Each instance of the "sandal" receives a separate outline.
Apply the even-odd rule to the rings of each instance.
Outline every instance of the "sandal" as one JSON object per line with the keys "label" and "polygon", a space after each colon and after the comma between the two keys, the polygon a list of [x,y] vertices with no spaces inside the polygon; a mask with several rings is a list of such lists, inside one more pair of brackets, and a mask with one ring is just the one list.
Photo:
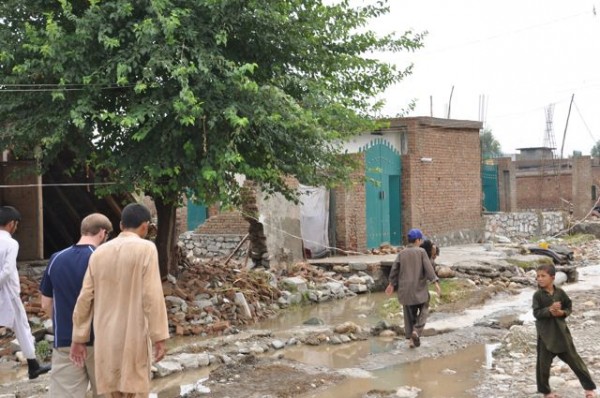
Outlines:
{"label": "sandal", "polygon": [[545,394],[544,393],[544,398],[560,398],[559,396],[552,392],[551,393]]}
{"label": "sandal", "polygon": [[585,390],[585,398],[596,398],[596,395],[595,390]]}

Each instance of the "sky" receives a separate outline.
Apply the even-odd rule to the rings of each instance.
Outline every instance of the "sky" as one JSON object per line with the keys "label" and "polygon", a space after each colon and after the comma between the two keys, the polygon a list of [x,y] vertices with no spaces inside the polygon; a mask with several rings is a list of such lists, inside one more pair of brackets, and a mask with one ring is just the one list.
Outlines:
{"label": "sky", "polygon": [[[566,157],[577,150],[587,156],[600,137],[600,0],[390,0],[391,13],[372,22],[369,27],[379,33],[414,31],[428,31],[423,48],[414,53],[406,52],[387,55],[382,58],[403,68],[412,63],[414,72],[397,85],[389,88],[382,97],[387,102],[382,115],[395,115],[406,109],[411,100],[416,100],[416,108],[405,116],[422,116],[447,117],[449,102],[451,119],[481,120],[492,132],[506,154],[518,153],[517,148],[547,146],[556,147],[555,154]],[[554,145],[547,135],[547,119],[551,121]],[[567,124],[572,94],[574,98]],[[484,97],[484,106],[479,105]]]}

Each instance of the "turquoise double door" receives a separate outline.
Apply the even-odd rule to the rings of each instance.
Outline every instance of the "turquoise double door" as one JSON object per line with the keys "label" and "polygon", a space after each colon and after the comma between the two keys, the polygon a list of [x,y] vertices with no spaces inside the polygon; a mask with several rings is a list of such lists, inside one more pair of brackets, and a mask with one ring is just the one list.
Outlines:
{"label": "turquoise double door", "polygon": [[375,248],[384,243],[388,243],[392,245],[399,245],[402,241],[401,218],[401,156],[386,140],[379,139],[373,141],[360,150],[365,153],[366,180],[366,206],[367,248]]}

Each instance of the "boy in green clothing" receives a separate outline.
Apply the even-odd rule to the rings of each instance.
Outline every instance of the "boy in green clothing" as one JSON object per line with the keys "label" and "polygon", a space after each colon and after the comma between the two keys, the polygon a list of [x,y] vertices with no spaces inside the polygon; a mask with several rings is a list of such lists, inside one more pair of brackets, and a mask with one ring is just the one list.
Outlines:
{"label": "boy in green clothing", "polygon": [[585,391],[585,398],[591,398],[596,397],[595,391],[596,387],[584,362],[576,351],[569,329],[566,323],[566,317],[572,313],[572,303],[565,291],[558,287],[554,286],[554,282],[556,271],[554,266],[544,264],[537,267],[537,281],[539,289],[533,295],[533,313],[536,320],[537,337],[537,352],[536,377],[538,392],[544,394],[544,398],[554,398],[558,397],[551,391],[549,383],[550,371],[553,358],[557,356],[570,367],[578,378]]}

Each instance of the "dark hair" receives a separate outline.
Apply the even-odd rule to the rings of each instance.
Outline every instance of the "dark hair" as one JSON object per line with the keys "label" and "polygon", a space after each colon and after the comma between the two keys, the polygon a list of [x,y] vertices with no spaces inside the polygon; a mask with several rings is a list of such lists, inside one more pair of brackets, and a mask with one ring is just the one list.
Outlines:
{"label": "dark hair", "polygon": [[434,243],[431,240],[427,239],[423,241],[423,243],[419,246],[425,250],[430,260],[432,258],[433,254],[433,249],[435,246],[436,256],[440,256],[440,250],[439,246]]}
{"label": "dark hair", "polygon": [[536,269],[536,271],[543,271],[547,273],[551,276],[555,276],[556,272],[556,269],[554,265],[550,264],[540,264]]}
{"label": "dark hair", "polygon": [[423,243],[419,246],[425,250],[429,258],[431,259],[433,252],[432,254],[433,248],[433,243],[431,240],[427,239],[423,241]]}
{"label": "dark hair", "polygon": [[142,204],[136,203],[129,204],[123,209],[121,217],[121,221],[123,228],[127,229],[134,228],[138,228],[142,223],[151,221],[151,214],[148,208]]}
{"label": "dark hair", "polygon": [[21,219],[21,215],[19,211],[15,208],[11,206],[4,206],[0,207],[0,226],[5,226],[12,221],[16,221],[19,222]]}

